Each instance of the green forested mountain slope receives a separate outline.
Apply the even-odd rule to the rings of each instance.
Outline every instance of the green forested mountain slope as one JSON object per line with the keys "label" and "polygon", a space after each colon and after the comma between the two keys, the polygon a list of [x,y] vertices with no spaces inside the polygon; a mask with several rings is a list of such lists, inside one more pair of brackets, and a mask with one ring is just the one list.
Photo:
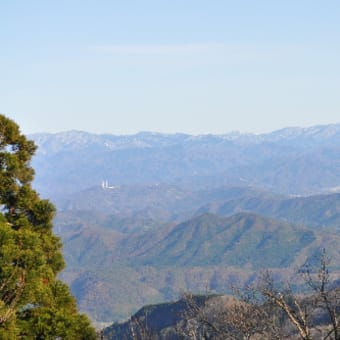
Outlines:
{"label": "green forested mountain slope", "polygon": [[108,321],[126,316],[144,304],[163,301],[176,298],[182,289],[197,292],[202,292],[207,289],[219,292],[228,291],[230,283],[240,281],[249,280],[261,269],[270,268],[278,272],[278,276],[287,274],[290,270],[302,264],[305,259],[324,247],[330,250],[330,254],[336,263],[340,263],[339,245],[340,241],[339,231],[329,229],[323,232],[274,220],[251,213],[241,213],[228,217],[223,217],[211,214],[205,214],[176,225],[167,225],[161,228],[155,228],[138,233],[126,234],[104,228],[76,225],[72,231],[72,226],[67,226],[68,231],[63,237],[68,268],[63,277],[70,282],[82,308],[90,313],[95,319]]}
{"label": "green forested mountain slope", "polygon": [[203,215],[176,226],[161,240],[148,249],[139,248],[137,262],[142,264],[163,265],[197,266],[214,265],[236,266],[241,267],[247,265],[254,269],[270,267],[287,267],[293,262],[296,254],[314,241],[316,237],[312,231],[284,223],[264,218],[254,214],[240,213],[228,218],[224,218],[209,214]]}

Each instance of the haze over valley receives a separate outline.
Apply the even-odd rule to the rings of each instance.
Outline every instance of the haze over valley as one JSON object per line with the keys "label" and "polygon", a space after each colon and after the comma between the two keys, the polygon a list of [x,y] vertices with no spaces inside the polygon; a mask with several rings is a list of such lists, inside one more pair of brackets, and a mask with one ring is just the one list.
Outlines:
{"label": "haze over valley", "polygon": [[63,238],[65,255],[68,265],[62,276],[71,287],[82,310],[88,313],[94,321],[110,323],[115,320],[123,320],[145,304],[175,300],[183,291],[221,293],[230,292],[231,284],[252,282],[259,270],[270,268],[282,282],[293,274],[294,270],[321,249],[326,248],[332,258],[332,271],[338,276],[340,259],[339,247],[340,241],[340,124],[335,124],[306,128],[288,128],[262,135],[231,133],[223,135],[207,135],[165,134],[145,132],[130,136],[101,135],[75,131],[52,134],[35,134],[30,136],[40,146],[33,162],[36,172],[36,189],[57,204],[58,212],[54,230]]}

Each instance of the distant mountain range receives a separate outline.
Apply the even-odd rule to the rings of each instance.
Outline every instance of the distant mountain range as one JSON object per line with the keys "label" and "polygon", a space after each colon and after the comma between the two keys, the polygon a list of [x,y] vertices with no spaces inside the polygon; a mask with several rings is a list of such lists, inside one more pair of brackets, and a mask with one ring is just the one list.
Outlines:
{"label": "distant mountain range", "polygon": [[288,197],[281,194],[277,194],[253,187],[222,187],[217,189],[192,191],[175,186],[162,184],[164,185],[132,186],[122,186],[112,190],[104,190],[100,188],[91,188],[69,196],[59,207],[70,219],[73,211],[75,216],[83,212],[92,215],[101,216],[102,223],[121,232],[130,225],[130,231],[141,230],[156,223],[169,223],[182,221],[196,215],[211,213],[223,216],[229,216],[239,212],[251,212],[287,222],[306,225],[311,228],[340,227],[340,193],[295,197]]}
{"label": "distant mountain range", "polygon": [[137,148],[144,148],[163,147],[180,144],[197,143],[219,143],[223,141],[232,141],[239,144],[253,144],[267,142],[282,142],[285,144],[295,143],[302,147],[308,147],[315,144],[319,145],[335,144],[340,141],[340,124],[336,124],[315,126],[307,128],[295,127],[286,128],[269,133],[263,134],[256,134],[235,132],[227,133],[223,135],[214,135],[210,134],[202,135],[190,135],[181,133],[173,134],[168,134],[153,132],[143,132],[133,135],[125,135],[95,134],[82,131],[71,131],[56,133],[36,133],[29,136],[36,141],[39,146],[40,153],[56,153],[62,151],[66,148],[73,150],[77,150],[96,147],[99,150],[113,150]]}
{"label": "distant mountain range", "polygon": [[81,308],[97,321],[108,322],[124,319],[144,305],[177,299],[182,291],[203,292],[230,292],[230,286],[242,282],[251,282],[262,269],[270,269],[278,280],[284,281],[307,259],[325,247],[332,258],[332,270],[338,275],[340,271],[340,182],[340,124],[305,128],[289,128],[261,135],[233,133],[216,136],[212,135],[192,136],[184,134],[162,134],[145,132],[129,136],[99,135],[76,131],[54,134],[37,134],[29,136],[40,146],[32,164],[36,170],[35,186],[44,197],[48,197],[59,207],[54,229],[63,239],[67,267],[62,276],[71,286]]}
{"label": "distant mountain range", "polygon": [[300,195],[330,192],[340,190],[340,159],[339,155],[340,143],[340,124],[306,128],[289,128],[262,135],[232,133],[224,135],[206,135],[194,136],[183,134],[165,134],[145,132],[130,136],[99,135],[76,131],[53,134],[34,134],[30,136],[40,146],[32,164],[37,170],[35,186],[42,194],[56,200],[63,199],[66,194],[78,192],[87,188],[101,185],[103,180],[107,180],[112,185],[137,185],[164,183],[190,187],[210,188],[225,185],[240,185],[264,187],[275,192]]}

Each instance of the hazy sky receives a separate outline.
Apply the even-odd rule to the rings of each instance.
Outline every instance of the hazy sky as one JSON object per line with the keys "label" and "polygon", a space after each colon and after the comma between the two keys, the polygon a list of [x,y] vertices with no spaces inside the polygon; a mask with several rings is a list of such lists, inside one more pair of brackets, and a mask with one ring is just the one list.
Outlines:
{"label": "hazy sky", "polygon": [[285,0],[280,1],[174,0],[124,0],[68,1],[1,0],[0,8],[0,111],[17,121],[25,133],[45,131],[54,132],[72,129],[122,134],[146,131],[201,133],[224,133],[232,130],[263,132],[287,126],[303,126],[340,122],[340,1]]}

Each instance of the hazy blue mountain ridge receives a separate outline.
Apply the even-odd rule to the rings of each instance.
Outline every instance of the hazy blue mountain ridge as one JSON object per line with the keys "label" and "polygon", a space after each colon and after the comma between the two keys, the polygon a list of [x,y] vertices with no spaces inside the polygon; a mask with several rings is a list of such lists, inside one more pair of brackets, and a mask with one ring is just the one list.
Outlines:
{"label": "hazy blue mountain ridge", "polygon": [[340,186],[340,159],[339,154],[340,124],[306,128],[290,128],[263,135],[242,134],[234,133],[223,135],[209,135],[193,136],[182,134],[141,133],[128,136],[99,135],[76,131],[53,134],[36,134],[29,136],[38,143],[39,148],[33,164],[37,171],[35,185],[42,194],[53,199],[63,198],[65,194],[80,191],[96,185],[100,186],[103,180],[108,180],[111,185],[127,185],[163,183],[205,187],[228,185],[247,185],[264,186],[273,191],[289,194],[308,194],[326,192]]}
{"label": "hazy blue mountain ridge", "polygon": [[233,199],[223,203],[215,202],[199,209],[196,214],[200,214],[209,212],[224,216],[228,216],[241,211],[258,213],[258,214],[293,223],[302,224],[311,227],[320,229],[326,227],[330,227],[340,228],[340,194],[319,195],[304,197],[294,197],[290,198],[276,197],[269,197],[259,194],[252,196],[248,195],[238,199]]}

